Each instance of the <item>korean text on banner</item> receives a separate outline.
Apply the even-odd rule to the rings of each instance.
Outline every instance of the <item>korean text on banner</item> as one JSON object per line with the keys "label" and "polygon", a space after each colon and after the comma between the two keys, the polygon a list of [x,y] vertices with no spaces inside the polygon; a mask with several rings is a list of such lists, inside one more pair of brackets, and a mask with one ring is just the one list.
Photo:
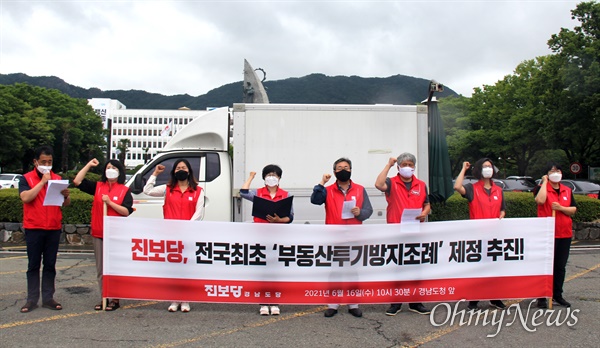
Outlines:
{"label": "korean text on banner", "polygon": [[349,303],[435,302],[444,301],[550,297],[552,292],[552,268],[554,218],[533,218],[470,220],[424,223],[408,228],[400,224],[378,225],[302,225],[259,224],[105,217],[103,297],[148,300],[207,302],[303,304]]}

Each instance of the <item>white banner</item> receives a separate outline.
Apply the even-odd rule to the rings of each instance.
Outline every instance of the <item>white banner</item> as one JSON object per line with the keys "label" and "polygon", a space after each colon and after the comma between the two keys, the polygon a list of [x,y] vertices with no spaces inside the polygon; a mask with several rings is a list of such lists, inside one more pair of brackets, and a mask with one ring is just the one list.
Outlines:
{"label": "white banner", "polygon": [[551,296],[554,218],[539,218],[472,220],[427,223],[408,225],[399,224],[381,225],[315,225],[234,223],[106,217],[104,247],[104,297],[180,301],[260,303],[374,303],[442,301],[446,300],[545,297]]}

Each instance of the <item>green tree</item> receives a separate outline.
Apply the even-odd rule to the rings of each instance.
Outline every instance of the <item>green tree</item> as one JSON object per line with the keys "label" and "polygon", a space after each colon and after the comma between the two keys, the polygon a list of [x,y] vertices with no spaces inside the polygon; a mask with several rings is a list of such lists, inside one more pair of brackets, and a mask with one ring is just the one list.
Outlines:
{"label": "green tree", "polygon": [[52,132],[54,128],[48,117],[46,110],[40,107],[32,107],[31,104],[19,97],[15,89],[10,86],[0,86],[0,128],[3,134],[0,138],[0,166],[13,170],[22,169],[24,172],[31,162],[33,153],[32,149],[43,144],[52,144],[55,138]]}
{"label": "green tree", "polygon": [[480,151],[471,144],[468,140],[468,135],[470,131],[469,109],[471,101],[469,97],[460,96],[458,97],[449,97],[441,99],[439,103],[440,114],[442,118],[445,130],[453,176],[457,176],[462,167],[462,163],[467,160],[471,160],[480,156]]}
{"label": "green tree", "polygon": [[70,167],[74,167],[76,163],[87,162],[90,152],[101,155],[102,148],[105,144],[101,119],[94,112],[85,99],[78,99],[72,98],[56,90],[36,87],[25,84],[16,84],[8,86],[0,86],[0,126],[3,131],[3,135],[0,141],[0,166],[17,169],[20,165],[22,171],[27,171],[32,162],[34,148],[40,145],[52,145],[55,152],[55,163],[61,167],[55,168],[65,171]]}
{"label": "green tree", "polygon": [[131,140],[126,138],[122,138],[124,139],[120,139],[117,145],[118,155],[119,161],[125,166],[126,153],[127,153],[131,144]]}
{"label": "green tree", "polygon": [[547,148],[544,136],[545,117],[548,110],[538,95],[544,91],[539,89],[540,74],[548,57],[539,57],[534,60],[528,60],[518,65],[514,72],[492,86],[486,86],[482,89],[476,88],[471,100],[471,110],[470,117],[472,130],[467,137],[469,143],[478,147],[483,155],[495,159],[501,158],[502,166],[498,165],[502,170],[507,165],[515,168],[518,175],[526,175],[531,162],[539,152]]}
{"label": "green tree", "polygon": [[556,55],[546,74],[549,89],[545,96],[545,101],[549,107],[548,128],[545,135],[554,148],[565,150],[569,162],[578,161],[585,165],[600,165],[600,2],[581,2],[571,13],[573,19],[581,22],[571,30],[563,28],[548,41],[548,45]]}

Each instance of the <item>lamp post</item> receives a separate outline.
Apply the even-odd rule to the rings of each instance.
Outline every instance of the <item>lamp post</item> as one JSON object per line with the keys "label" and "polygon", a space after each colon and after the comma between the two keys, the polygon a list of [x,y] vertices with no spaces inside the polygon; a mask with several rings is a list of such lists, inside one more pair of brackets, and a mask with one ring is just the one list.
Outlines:
{"label": "lamp post", "polygon": [[509,160],[512,158],[508,157],[504,158],[502,157],[498,157],[499,162],[501,159],[502,161],[502,168],[504,179],[506,179],[506,162],[507,158]]}

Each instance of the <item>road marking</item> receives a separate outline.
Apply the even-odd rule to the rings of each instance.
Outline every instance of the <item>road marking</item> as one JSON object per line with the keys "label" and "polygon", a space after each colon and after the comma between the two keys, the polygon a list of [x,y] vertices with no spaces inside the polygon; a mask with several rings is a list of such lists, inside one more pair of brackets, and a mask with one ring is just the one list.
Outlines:
{"label": "road marking", "polygon": [[27,258],[26,254],[25,256],[21,256],[7,257],[0,258],[0,261],[4,260],[21,259],[25,259]]}
{"label": "road marking", "polygon": [[[88,315],[102,313],[102,311],[97,311],[93,310],[80,313],[73,313],[61,315],[57,315],[49,317],[41,318],[33,320],[19,321],[0,325],[0,330],[19,326],[28,325],[57,320],[66,319]],[[122,309],[128,309],[151,305],[158,303],[160,303],[157,301],[138,303],[123,306]]]}
{"label": "road marking", "polygon": [[[415,348],[439,338],[456,330],[464,326],[455,325],[455,326],[448,327],[434,332],[422,338],[417,339],[415,343],[411,345],[402,347]],[[599,268],[600,268],[600,264],[597,265],[573,275],[565,280],[565,282],[571,281]],[[507,307],[513,304],[519,303],[526,299],[520,300],[506,301]]]}
{"label": "road marking", "polygon": [[[95,266],[95,264],[83,264],[81,265],[66,266],[60,267],[56,267],[56,269],[57,271],[62,270],[74,268],[84,267]],[[7,275],[21,273],[26,273],[26,269],[25,271],[14,271],[4,272],[0,272],[0,275]]]}
{"label": "road marking", "polygon": [[222,336],[232,334],[243,330],[256,328],[272,324],[283,321],[288,320],[323,311],[328,307],[325,306],[321,306],[305,311],[292,313],[287,315],[272,317],[270,319],[231,329],[216,331],[192,338],[170,343],[153,346],[150,347],[155,348],[166,348],[179,346],[181,345],[193,343],[205,339],[218,336]]}
{"label": "road marking", "polygon": [[[63,289],[75,287],[81,287],[93,285],[97,285],[97,281],[93,281],[93,282],[84,283],[72,285],[56,287],[56,289]],[[18,295],[27,293],[27,289],[22,291],[17,291],[6,293],[0,293],[0,298],[6,296]]]}
{"label": "road marking", "polygon": [[599,268],[600,268],[600,264],[598,264],[588,269],[582,271],[576,274],[569,277],[564,281],[566,282],[575,279],[584,275]]}

